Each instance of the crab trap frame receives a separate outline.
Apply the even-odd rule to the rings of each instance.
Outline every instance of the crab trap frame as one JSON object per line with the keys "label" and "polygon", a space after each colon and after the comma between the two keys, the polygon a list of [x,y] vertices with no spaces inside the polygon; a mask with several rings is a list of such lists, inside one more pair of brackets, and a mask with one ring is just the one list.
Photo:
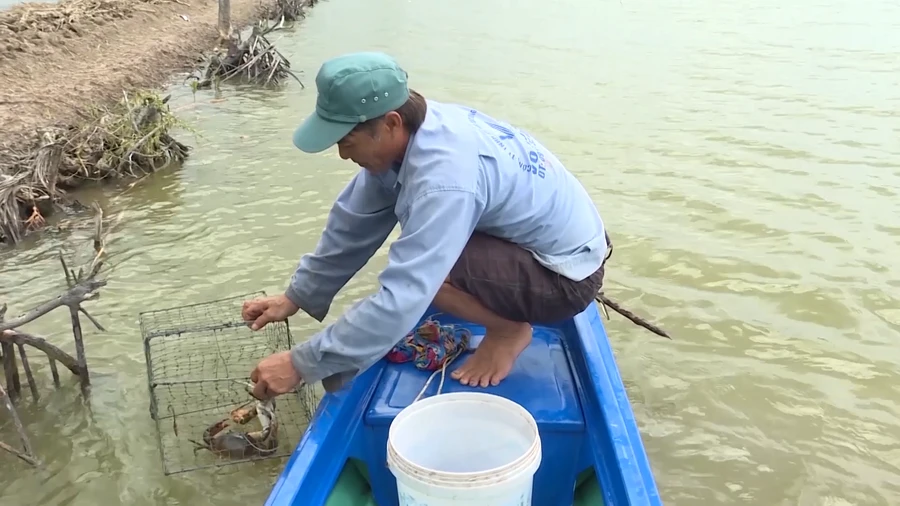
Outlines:
{"label": "crab trap frame", "polygon": [[268,416],[258,416],[258,404],[249,391],[249,375],[261,359],[275,352],[289,350],[293,344],[287,322],[274,322],[255,332],[240,317],[243,302],[266,294],[258,292],[249,294],[167,309],[142,312],[139,316],[147,367],[151,417],[155,420],[163,470],[166,475],[207,468],[289,456],[299,442],[321,399],[313,385],[304,385],[292,392],[275,398],[271,424]]}

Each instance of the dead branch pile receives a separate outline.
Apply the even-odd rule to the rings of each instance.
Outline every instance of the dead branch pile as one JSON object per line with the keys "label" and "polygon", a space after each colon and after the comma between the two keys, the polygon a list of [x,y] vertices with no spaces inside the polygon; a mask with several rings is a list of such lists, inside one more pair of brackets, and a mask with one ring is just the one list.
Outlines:
{"label": "dead branch pile", "polygon": [[319,0],[276,0],[273,4],[265,6],[263,10],[263,17],[276,22],[276,26],[285,23],[291,23],[305,18],[307,9],[313,7]]}
{"label": "dead branch pile", "polygon": [[66,189],[74,188],[82,181],[140,176],[172,163],[180,163],[187,157],[189,148],[170,136],[170,129],[183,126],[167,107],[168,96],[163,98],[152,92],[139,92],[130,97],[126,94],[122,101],[110,109],[96,109],[88,114],[88,119],[78,126],[56,127],[43,131],[33,147],[24,153],[13,153],[0,162],[0,242],[17,243],[29,229],[40,228],[45,222],[44,217],[52,212],[54,206],[65,199]]}
{"label": "dead branch pile", "polygon": [[[68,267],[61,253],[59,258],[65,275],[67,290],[63,294],[36,307],[20,317],[7,321],[3,320],[8,309],[6,304],[0,306],[0,361],[4,372],[5,388],[0,383],[0,406],[5,407],[12,419],[21,443],[21,449],[0,441],[0,448],[33,465],[38,465],[39,461],[33,452],[26,433],[13,404],[21,395],[22,386],[19,376],[18,363],[20,359],[33,399],[38,401],[39,395],[35,379],[26,350],[27,346],[44,353],[48,359],[54,383],[59,388],[60,380],[56,362],[60,362],[80,379],[83,394],[86,394],[90,383],[79,313],[83,314],[98,330],[105,331],[102,325],[81,306],[83,302],[96,299],[99,295],[97,290],[106,285],[106,281],[96,279],[103,264],[105,249],[103,234],[103,213],[99,206],[94,204],[96,213],[93,245],[94,255],[86,271],[81,269],[76,273]],[[17,330],[21,326],[31,322],[61,306],[66,306],[69,312],[75,344],[76,357],[72,356],[45,339]]]}
{"label": "dead branch pile", "polygon": [[185,80],[195,79],[193,86],[199,89],[210,88],[214,83],[234,79],[260,85],[279,84],[288,76],[293,77],[303,88],[303,84],[290,68],[290,63],[265,36],[280,28],[280,24],[269,26],[267,21],[259,21],[254,27],[245,41],[238,35],[227,40],[225,50],[211,56],[199,76],[190,76]]}

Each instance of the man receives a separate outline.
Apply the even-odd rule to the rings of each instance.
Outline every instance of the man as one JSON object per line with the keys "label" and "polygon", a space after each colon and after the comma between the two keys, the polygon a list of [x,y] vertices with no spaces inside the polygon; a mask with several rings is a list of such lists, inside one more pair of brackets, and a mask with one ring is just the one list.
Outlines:
{"label": "man", "polygon": [[585,189],[551,152],[522,130],[470,108],[425,99],[407,86],[407,75],[390,56],[380,53],[353,53],[325,61],[315,78],[318,94],[315,112],[295,130],[293,142],[302,152],[317,153],[336,145],[342,158],[358,164],[361,169],[338,196],[314,253],[303,256],[284,294],[246,302],[241,315],[255,329],[295,314],[300,309],[322,322],[336,294],[373,255],[399,221],[402,235],[389,248],[388,265],[380,275],[378,292],[354,305],[338,320],[289,352],[277,353],[262,360],[251,374],[259,398],[282,394],[300,384],[321,381],[331,391],[379,360],[412,329],[432,301],[439,310],[485,326],[485,339],[451,376],[463,384],[484,387],[502,382],[532,338],[531,323],[549,323],[571,317],[586,309],[600,289],[608,244],[602,220]]}

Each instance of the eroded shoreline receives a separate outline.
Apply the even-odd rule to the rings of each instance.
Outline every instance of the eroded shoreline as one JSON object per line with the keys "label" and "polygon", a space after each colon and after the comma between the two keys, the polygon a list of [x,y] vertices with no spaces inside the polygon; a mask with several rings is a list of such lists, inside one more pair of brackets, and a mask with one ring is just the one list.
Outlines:
{"label": "eroded shoreline", "polygon": [[[197,69],[220,42],[217,30],[218,3],[206,0],[64,0],[58,4],[21,4],[0,12],[0,125],[0,222],[17,223],[23,233],[40,228],[40,220],[34,220],[33,208],[52,205],[54,188],[39,188],[46,185],[35,160],[54,156],[54,151],[46,148],[54,141],[64,150],[71,148],[57,132],[76,129],[98,119],[98,109],[107,110],[137,94],[159,88],[175,75]],[[231,0],[231,20],[234,34],[268,16],[279,0]],[[0,242],[16,243],[19,234],[14,238],[0,226]],[[36,191],[22,193],[21,184],[36,184]],[[315,2],[304,1],[301,8],[311,8]],[[66,181],[77,187],[78,177]]]}

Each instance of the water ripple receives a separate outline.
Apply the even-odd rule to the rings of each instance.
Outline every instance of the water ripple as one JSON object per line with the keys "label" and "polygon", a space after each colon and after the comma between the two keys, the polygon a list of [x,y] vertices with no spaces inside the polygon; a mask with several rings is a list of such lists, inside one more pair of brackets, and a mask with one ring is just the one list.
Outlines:
{"label": "water ripple", "polygon": [[[163,170],[131,190],[93,190],[111,215],[123,211],[123,223],[109,238],[110,283],[89,310],[109,328],[107,333],[88,331],[87,345],[94,385],[90,411],[80,400],[72,377],[54,391],[45,363],[33,361],[44,394],[38,406],[23,404],[22,415],[49,465],[45,472],[24,473],[13,463],[0,461],[0,487],[10,504],[242,504],[262,501],[282,462],[162,478],[148,402],[137,312],[258,290],[280,293],[301,255],[314,248],[334,198],[355,170],[332,150],[305,156],[291,146],[290,134],[314,106],[313,76],[324,58],[361,48],[388,50],[408,68],[412,85],[432,98],[470,103],[522,126],[550,146],[584,183],[603,214],[616,244],[606,292],[627,306],[651,317],[676,336],[665,344],[615,316],[607,323],[665,504],[892,505],[899,496],[900,365],[900,273],[896,260],[900,229],[899,92],[889,76],[897,75],[900,40],[895,34],[900,4],[883,0],[860,3],[838,0],[727,2],[636,1],[604,3],[562,0],[550,24],[543,6],[502,1],[441,3],[337,1],[318,4],[312,16],[277,42],[308,87],[291,83],[279,90],[224,86],[220,92],[174,89],[172,103],[201,136],[184,136],[196,149],[184,167]],[[89,260],[88,217],[83,227],[31,238],[17,249],[0,251],[0,300],[10,300],[12,315],[59,293],[64,285],[56,257],[59,248]],[[384,247],[338,296],[325,322],[374,290],[387,253]],[[72,352],[66,314],[55,313],[28,328]],[[299,315],[290,322],[296,339],[304,339],[322,326]]]}

